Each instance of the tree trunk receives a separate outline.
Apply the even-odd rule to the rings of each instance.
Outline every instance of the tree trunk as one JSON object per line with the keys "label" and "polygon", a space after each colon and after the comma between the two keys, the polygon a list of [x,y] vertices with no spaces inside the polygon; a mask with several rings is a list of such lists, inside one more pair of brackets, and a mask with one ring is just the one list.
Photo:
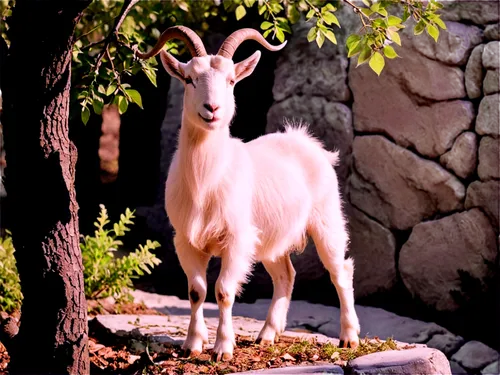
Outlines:
{"label": "tree trunk", "polygon": [[5,132],[5,146],[7,162],[6,183],[16,257],[24,298],[19,333],[7,347],[11,357],[10,374],[89,374],[87,314],[84,294],[81,253],[79,248],[78,209],[74,188],[75,168],[77,157],[76,149],[69,137],[68,125],[71,61],[74,29],[83,11],[90,1],[68,0],[51,1],[17,0],[12,15],[8,20],[10,47],[3,59],[1,88],[4,99],[2,121]]}

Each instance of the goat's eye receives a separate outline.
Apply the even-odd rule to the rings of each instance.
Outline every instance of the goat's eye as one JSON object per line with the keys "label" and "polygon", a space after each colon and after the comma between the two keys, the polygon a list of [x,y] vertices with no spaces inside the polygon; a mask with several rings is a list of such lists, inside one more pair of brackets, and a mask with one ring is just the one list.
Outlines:
{"label": "goat's eye", "polygon": [[188,84],[193,84],[193,80],[189,77],[186,77],[185,79],[185,83]]}
{"label": "goat's eye", "polygon": [[234,86],[235,82],[234,78],[233,80],[232,78],[229,82],[230,85]]}

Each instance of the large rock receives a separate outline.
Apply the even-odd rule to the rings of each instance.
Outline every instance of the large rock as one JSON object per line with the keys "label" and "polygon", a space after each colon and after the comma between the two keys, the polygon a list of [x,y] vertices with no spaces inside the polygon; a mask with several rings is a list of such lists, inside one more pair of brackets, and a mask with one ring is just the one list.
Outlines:
{"label": "large rock", "polygon": [[409,229],[424,219],[429,218],[438,213],[443,213],[460,209],[465,195],[465,188],[457,179],[438,164],[421,158],[409,151],[394,144],[381,136],[357,136],[353,144],[353,154],[354,164],[359,176],[355,175],[350,179],[350,201],[358,208],[381,222],[384,226],[400,229]]}
{"label": "large rock", "polygon": [[347,70],[348,62],[343,49],[331,43],[325,43],[321,49],[317,47],[316,43],[308,43],[306,36],[311,27],[310,23],[300,22],[294,26],[294,34],[290,39],[287,47],[283,52],[277,62],[277,67],[275,71],[275,80],[273,91],[275,101],[279,102],[294,95],[319,96],[336,101],[348,101],[350,97],[350,92],[347,82]]}
{"label": "large rock", "polygon": [[466,21],[467,23],[471,22],[480,25],[496,22],[500,20],[499,4],[497,0],[456,0],[444,3],[447,5],[440,11],[444,20],[457,21]]}
{"label": "large rock", "polygon": [[[416,51],[412,46],[412,41],[416,36],[409,37],[401,34],[402,47],[398,48],[398,53],[402,58],[388,60],[384,69],[384,79],[380,79],[366,64],[356,68],[356,56],[351,64],[349,74],[349,85],[353,92],[355,103],[360,100],[358,94],[368,95],[368,90],[374,93],[369,97],[377,102],[376,98],[386,96],[390,94],[389,90],[394,90],[393,85],[401,88],[407,95],[414,96],[414,100],[418,102],[438,101],[462,98],[465,96],[464,75],[460,68],[447,66],[435,60],[427,58]],[[381,91],[385,95],[380,95]]]}
{"label": "large rock", "polygon": [[[446,329],[434,323],[429,323],[397,315],[391,312],[376,307],[362,306],[356,305],[355,307],[360,322],[361,330],[360,337],[377,337],[384,339],[391,337],[398,341],[415,343],[419,344],[427,342],[433,335],[450,333]],[[340,330],[340,325],[337,313],[331,321],[319,327],[318,331],[330,337],[338,337]],[[314,311],[311,306],[309,311]]]}
{"label": "large rock", "polygon": [[500,113],[500,94],[492,94],[484,97],[481,101],[479,107],[478,114],[475,127],[477,133],[481,135],[490,135],[497,138],[500,134],[500,124],[498,120]]}
{"label": "large rock", "polygon": [[427,348],[417,348],[408,350],[392,351],[387,351],[370,354],[359,357],[349,362],[347,370],[347,373],[354,375],[370,375],[387,374],[410,375],[425,375],[430,374],[451,375],[451,370],[449,362],[443,353],[435,349]]}
{"label": "large rock", "polygon": [[487,180],[496,178],[500,178],[500,140],[489,137],[482,137],[479,148],[479,157],[478,174],[481,180]]}
{"label": "large rock", "polygon": [[339,103],[331,102],[327,99],[320,97],[293,96],[285,100],[274,104],[270,109],[267,116],[267,122],[266,133],[272,133],[283,129],[283,124],[285,119],[307,122],[311,131],[316,137],[320,139],[328,150],[333,150],[335,149],[340,151],[340,162],[336,169],[341,185],[347,176],[350,161],[350,157],[353,138],[352,120],[351,111],[346,105]]}
{"label": "large rock", "polygon": [[459,271],[468,273],[473,278],[481,279],[487,274],[487,266],[483,259],[494,262],[497,255],[496,236],[487,217],[479,209],[473,209],[462,213],[458,213],[438,220],[425,222],[415,226],[408,240],[401,249],[399,261],[399,268],[402,280],[409,291],[425,303],[441,311],[454,311],[459,307],[452,296],[452,290],[461,291],[460,276]]}
{"label": "large rock", "polygon": [[453,335],[452,333],[448,333],[444,334],[436,334],[425,344],[429,347],[437,349],[441,351],[448,357],[455,353],[464,343],[464,339],[460,336]]}
{"label": "large rock", "polygon": [[474,99],[478,98],[482,96],[482,85],[485,73],[482,64],[482,55],[484,48],[484,44],[475,47],[472,52],[466,66],[465,73],[465,85],[468,97]]}
{"label": "large rock", "polygon": [[474,207],[478,207],[482,209],[490,219],[496,231],[499,232],[499,216],[500,204],[499,199],[500,185],[500,181],[491,180],[486,182],[475,181],[468,186],[467,190],[467,194],[465,202],[465,208],[470,209]]}
{"label": "large rock", "polygon": [[483,66],[487,69],[500,69],[500,41],[494,41],[485,45],[482,56],[482,62]]}
{"label": "large rock", "polygon": [[500,82],[499,69],[494,69],[496,70],[488,70],[484,79],[483,85],[484,95],[488,95],[499,92],[500,90],[499,91]]}
{"label": "large rock", "polygon": [[499,375],[500,373],[500,360],[497,360],[484,368],[481,372],[481,375]]}
{"label": "large rock", "polygon": [[355,101],[353,108],[354,126],[357,131],[387,134],[403,147],[413,147],[421,154],[434,158],[444,153],[452,146],[455,139],[460,133],[470,128],[474,115],[472,103],[465,101],[454,101],[438,103],[424,107],[415,106],[411,99],[399,91],[396,95],[392,90],[381,95],[373,93],[372,97],[364,96]]}
{"label": "large rock", "polygon": [[343,370],[340,366],[329,364],[312,364],[308,365],[288,366],[287,367],[264,369],[262,370],[256,370],[234,373],[240,375],[299,375],[306,374],[313,375],[336,374],[344,374]]}
{"label": "large rock", "polygon": [[463,132],[456,140],[451,150],[441,156],[440,163],[448,169],[454,171],[456,175],[462,178],[467,178],[474,172],[477,160],[477,137],[475,133],[471,132]]}
{"label": "large rock", "polygon": [[363,297],[379,292],[385,292],[391,290],[394,286],[396,282],[396,266],[395,261],[396,245],[394,236],[390,231],[355,208],[351,208],[348,212],[349,214],[350,252],[354,259],[355,268],[354,279],[354,290],[356,299]]}
{"label": "large rock", "polygon": [[500,25],[499,23],[495,23],[497,24],[487,25],[484,31],[484,37],[488,40],[500,40]]}
{"label": "large rock", "polygon": [[[412,37],[413,47],[426,57],[431,59],[435,59],[451,65],[464,65],[467,61],[472,50],[475,46],[482,42],[483,38],[483,33],[481,29],[475,26],[464,25],[463,23],[451,22],[446,22],[447,30],[446,32],[441,33],[437,43],[431,37]],[[408,27],[406,33],[413,33],[413,28]]]}
{"label": "large rock", "polygon": [[451,358],[458,363],[464,368],[470,371],[476,371],[481,369],[493,362],[499,359],[499,353],[493,349],[478,341],[469,341],[456,353]]}

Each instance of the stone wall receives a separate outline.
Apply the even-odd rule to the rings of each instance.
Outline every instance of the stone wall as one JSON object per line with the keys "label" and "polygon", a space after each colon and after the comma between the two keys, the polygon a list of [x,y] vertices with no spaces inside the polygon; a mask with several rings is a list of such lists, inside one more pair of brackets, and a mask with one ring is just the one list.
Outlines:
{"label": "stone wall", "polygon": [[[447,3],[444,13],[448,31],[442,32],[437,45],[428,35],[414,36],[409,26],[402,37],[403,47],[397,49],[401,58],[386,61],[386,66],[380,78],[365,65],[357,67],[346,59],[342,40],[338,47],[325,45],[321,50],[306,41],[307,25],[297,25],[287,48],[278,62],[273,92],[276,101],[268,113],[268,131],[273,132],[280,128],[283,117],[301,118],[310,123],[313,133],[329,147],[341,150],[342,166],[338,170],[341,181],[346,181],[344,188],[351,240],[351,252],[356,261],[355,292],[358,298],[391,291],[397,286],[404,288],[413,296],[427,305],[440,311],[454,311],[459,307],[451,292],[461,289],[461,274],[467,274],[474,279],[484,280],[489,273],[488,262],[497,262],[499,225],[499,67],[498,2],[469,2]],[[300,279],[319,278],[324,272],[311,246],[305,251],[306,257],[295,260]],[[352,21],[347,17],[348,32]]]}

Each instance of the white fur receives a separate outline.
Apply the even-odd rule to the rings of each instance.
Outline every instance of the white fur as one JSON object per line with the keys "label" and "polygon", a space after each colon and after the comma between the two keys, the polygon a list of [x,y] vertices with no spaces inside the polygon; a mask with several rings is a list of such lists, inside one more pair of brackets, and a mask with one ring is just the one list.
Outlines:
{"label": "white fur", "polygon": [[[321,260],[330,273],[341,302],[341,330],[340,339],[354,347],[358,344],[359,322],[354,308],[353,285],[353,261],[345,258],[348,236],[342,211],[336,174],[332,166],[338,162],[338,153],[325,151],[320,142],[308,134],[306,126],[288,124],[284,133],[269,134],[246,144],[240,140],[230,137],[229,126],[235,111],[232,79],[236,82],[251,74],[261,56],[258,51],[249,58],[237,64],[220,56],[195,57],[188,63],[174,66],[161,57],[165,67],[170,74],[184,82],[185,86],[183,117],[178,142],[166,183],[166,211],[175,230],[175,244],[177,253],[188,280],[192,311],[188,335],[184,348],[194,354],[200,353],[207,340],[207,330],[203,317],[202,305],[206,295],[206,267],[211,256],[220,256],[222,260],[221,272],[216,284],[216,294],[220,310],[220,320],[214,351],[216,358],[231,359],[235,342],[231,312],[235,297],[248,277],[255,262],[260,260],[273,278],[274,293],[267,320],[257,340],[271,344],[284,330],[295,274],[289,255],[291,251],[303,251],[308,234],[313,238]],[[206,109],[205,104],[217,109],[213,112]],[[185,78],[192,78],[193,84],[185,83]],[[217,119],[209,124],[205,120],[213,117]]]}

